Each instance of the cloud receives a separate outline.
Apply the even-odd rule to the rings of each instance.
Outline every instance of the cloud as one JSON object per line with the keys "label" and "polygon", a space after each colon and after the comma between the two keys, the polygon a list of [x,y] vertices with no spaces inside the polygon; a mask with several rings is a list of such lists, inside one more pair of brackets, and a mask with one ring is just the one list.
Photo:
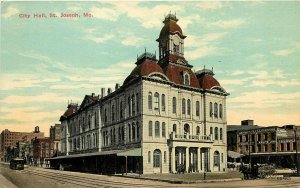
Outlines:
{"label": "cloud", "polygon": [[212,2],[200,2],[195,6],[204,10],[210,10],[219,9],[223,7],[222,3],[220,2],[214,1],[210,1]]}
{"label": "cloud", "polygon": [[8,7],[6,13],[5,12],[2,16],[6,19],[14,15],[19,13],[20,12],[18,8],[10,7]]}
{"label": "cloud", "polygon": [[11,95],[6,97],[1,100],[0,101],[1,103],[8,104],[13,104],[32,103],[41,103],[39,102],[46,103],[44,102],[53,103],[63,103],[71,99],[76,101],[77,100],[81,100],[80,98],[67,96],[62,96],[56,93],[43,93],[40,95]]}
{"label": "cloud", "polygon": [[115,8],[102,8],[104,7],[99,8],[94,6],[90,9],[90,13],[94,16],[92,17],[105,20],[114,21],[116,21],[118,18],[120,14],[120,12],[119,11],[114,9]]}
{"label": "cloud", "polygon": [[293,53],[294,51],[294,49],[285,49],[281,50],[273,51],[271,53],[276,56],[283,56],[284,57],[289,55]]}
{"label": "cloud", "polygon": [[214,26],[226,29],[230,28],[234,28],[239,26],[243,24],[245,22],[241,19],[234,19],[232,20],[220,20],[216,22],[211,23],[212,26]]}
{"label": "cloud", "polygon": [[4,73],[1,74],[1,78],[0,85],[1,85],[0,90],[8,90],[24,88],[39,87],[43,87],[45,83],[53,83],[58,82],[61,80],[58,78],[45,78],[30,74],[18,74],[12,73],[10,74]]}
{"label": "cloud", "polygon": [[132,34],[134,33],[128,33],[124,35],[126,36],[125,37],[121,42],[122,44],[126,46],[140,46],[146,43],[144,42],[147,41],[143,38],[137,37],[139,36]]}
{"label": "cloud", "polygon": [[229,33],[226,32],[222,32],[218,33],[211,33],[201,36],[191,36],[187,37],[186,42],[185,40],[186,51],[185,55],[189,60],[193,60],[205,57],[216,53],[219,49],[216,45],[216,44]]}
{"label": "cloud", "polygon": [[297,51],[298,53],[300,48],[300,44],[299,42],[295,42],[290,45],[292,47],[285,49],[272,51],[271,53],[276,56],[280,56],[284,57],[288,56],[293,53]]}
{"label": "cloud", "polygon": [[253,92],[249,92],[241,93],[241,95],[237,97],[232,98],[228,98],[228,102],[232,104],[231,108],[242,109],[251,109],[249,108],[256,109],[264,109],[268,108],[279,107],[283,105],[296,104],[300,103],[300,93],[280,93],[272,91],[255,91]]}
{"label": "cloud", "polygon": [[104,35],[103,37],[97,37],[90,35],[86,36],[85,39],[95,41],[93,42],[99,43],[103,43],[115,37],[113,36],[115,35],[110,34],[106,34],[108,35]]}

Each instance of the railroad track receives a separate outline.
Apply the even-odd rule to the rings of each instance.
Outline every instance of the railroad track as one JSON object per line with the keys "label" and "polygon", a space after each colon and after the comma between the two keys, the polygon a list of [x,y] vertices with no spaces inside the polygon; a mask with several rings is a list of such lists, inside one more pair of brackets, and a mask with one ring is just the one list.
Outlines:
{"label": "railroad track", "polygon": [[[105,176],[92,174],[86,174],[82,173],[78,175],[80,173],[72,172],[67,172],[63,171],[51,170],[35,168],[27,168],[24,170],[18,172],[23,173],[39,176],[57,181],[61,183],[67,184],[71,184],[76,186],[89,187],[133,187],[131,186],[138,187],[145,187],[158,188],[167,187],[162,185],[161,186],[157,185],[148,185],[152,183],[150,182],[152,181],[145,180],[140,180],[138,181],[134,179],[131,179],[116,177]],[[97,177],[90,177],[91,175],[95,176],[99,176]],[[169,187],[175,187],[173,186],[166,186]],[[142,184],[142,181],[146,182]]]}

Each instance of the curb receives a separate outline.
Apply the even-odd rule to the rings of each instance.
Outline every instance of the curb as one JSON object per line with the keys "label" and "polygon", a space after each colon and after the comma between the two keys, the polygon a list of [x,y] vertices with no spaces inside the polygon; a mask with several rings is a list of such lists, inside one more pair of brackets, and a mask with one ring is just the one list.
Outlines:
{"label": "curb", "polygon": [[238,178],[224,179],[220,179],[204,180],[191,181],[177,180],[170,180],[162,179],[152,178],[140,177],[130,176],[114,175],[110,175],[112,176],[128,178],[135,179],[140,179],[145,180],[156,181],[165,182],[173,184],[187,184],[204,183],[209,183],[218,182],[222,182],[237,181],[242,180],[242,178]]}

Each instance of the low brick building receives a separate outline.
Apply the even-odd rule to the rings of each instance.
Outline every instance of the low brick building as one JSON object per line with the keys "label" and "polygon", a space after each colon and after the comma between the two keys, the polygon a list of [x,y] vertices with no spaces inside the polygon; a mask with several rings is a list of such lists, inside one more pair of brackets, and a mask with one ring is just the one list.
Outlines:
{"label": "low brick building", "polygon": [[[245,120],[239,125],[228,125],[227,133],[227,137],[228,151],[233,151],[241,154],[245,156],[243,159],[247,162],[251,156],[251,159],[255,162],[265,163],[266,162],[273,162],[283,166],[287,163],[294,164],[294,160],[296,152],[297,143],[295,142],[296,134],[298,138],[300,135],[300,127],[293,125],[288,125],[280,127],[276,126],[270,126],[266,127],[254,125],[253,120]],[[298,150],[300,150],[300,144],[298,144]]]}
{"label": "low brick building", "polygon": [[59,140],[55,140],[50,138],[36,138],[32,140],[33,148],[33,162],[35,165],[42,164],[43,164],[45,159],[48,158],[52,158],[50,157],[56,156],[59,151]]}

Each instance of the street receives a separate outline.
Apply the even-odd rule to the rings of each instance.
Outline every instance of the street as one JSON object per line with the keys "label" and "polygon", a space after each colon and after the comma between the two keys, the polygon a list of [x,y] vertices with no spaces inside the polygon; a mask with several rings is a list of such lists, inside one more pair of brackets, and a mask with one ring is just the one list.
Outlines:
{"label": "street", "polygon": [[13,188],[13,183],[16,187],[25,188],[50,188],[57,187],[61,188],[74,187],[140,187],[179,187],[177,186],[184,187],[296,187],[300,187],[300,178],[295,178],[279,180],[275,179],[255,180],[221,181],[213,182],[198,182],[194,184],[171,184],[166,182],[154,181],[139,179],[135,179],[122,177],[108,176],[102,175],[73,172],[62,171],[47,169],[32,167],[25,168],[25,170],[18,171],[9,169],[7,165],[0,165],[0,188]]}

